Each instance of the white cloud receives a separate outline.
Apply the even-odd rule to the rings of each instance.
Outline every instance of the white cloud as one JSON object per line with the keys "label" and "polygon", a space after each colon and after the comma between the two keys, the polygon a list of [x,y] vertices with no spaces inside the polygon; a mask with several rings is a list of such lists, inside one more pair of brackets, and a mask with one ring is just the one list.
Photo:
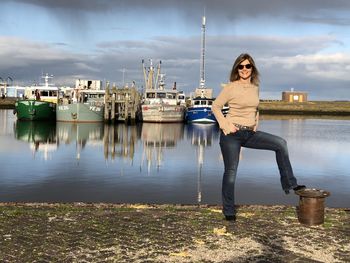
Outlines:
{"label": "white cloud", "polygon": [[346,53],[335,53],[331,54],[319,54],[299,55],[287,57],[281,57],[263,58],[259,60],[268,68],[280,67],[287,70],[299,71],[301,76],[309,75],[309,77],[314,77],[320,79],[339,80],[343,80],[350,81],[349,66],[350,68],[350,55]]}

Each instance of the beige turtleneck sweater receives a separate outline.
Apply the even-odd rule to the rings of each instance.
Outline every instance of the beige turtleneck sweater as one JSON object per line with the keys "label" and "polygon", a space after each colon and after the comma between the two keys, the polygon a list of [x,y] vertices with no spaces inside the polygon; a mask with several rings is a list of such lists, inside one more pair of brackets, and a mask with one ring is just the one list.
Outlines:
{"label": "beige turtleneck sweater", "polygon": [[[247,126],[253,126],[257,127],[258,117],[257,110],[259,103],[259,87],[252,84],[244,83],[238,81],[234,81],[229,83],[225,85],[220,93],[213,103],[212,110],[218,122],[220,127],[226,135],[234,131],[234,127],[233,124],[237,124]],[[228,104],[229,108],[228,115],[224,116],[221,111],[225,104]]]}

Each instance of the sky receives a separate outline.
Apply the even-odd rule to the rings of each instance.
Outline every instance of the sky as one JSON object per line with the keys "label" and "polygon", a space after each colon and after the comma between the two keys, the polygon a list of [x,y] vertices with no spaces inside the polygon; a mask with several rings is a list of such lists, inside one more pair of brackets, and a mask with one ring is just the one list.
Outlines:
{"label": "sky", "polygon": [[53,81],[58,86],[62,85],[75,86],[75,79],[96,79],[120,85],[134,81],[140,90],[144,85],[142,59],[148,64],[151,58],[155,65],[161,60],[167,86],[172,88],[174,81],[187,95],[198,87],[200,78],[201,32],[202,15],[206,16],[206,39],[205,72],[206,87],[213,88],[215,96],[220,92],[222,83],[227,82],[235,58],[242,53],[249,53],[254,59],[261,75],[260,92],[261,99],[281,99],[282,91],[292,90],[308,92],[308,100],[350,100],[350,0],[247,0],[243,1],[229,0],[75,0],[0,0],[0,76],[4,81],[11,77],[14,85],[28,85],[41,82],[41,75],[47,73],[54,76]]}

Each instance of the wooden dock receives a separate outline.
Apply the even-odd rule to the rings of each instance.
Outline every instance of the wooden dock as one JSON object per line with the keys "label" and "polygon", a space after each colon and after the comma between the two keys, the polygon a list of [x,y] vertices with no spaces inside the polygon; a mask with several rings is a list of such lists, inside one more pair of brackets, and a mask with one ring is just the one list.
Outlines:
{"label": "wooden dock", "polygon": [[122,122],[136,122],[140,108],[141,96],[134,85],[130,87],[117,88],[114,84],[112,88],[109,87],[109,83],[107,83],[105,95],[105,105],[104,118],[106,122],[112,122],[112,123],[117,121]]}

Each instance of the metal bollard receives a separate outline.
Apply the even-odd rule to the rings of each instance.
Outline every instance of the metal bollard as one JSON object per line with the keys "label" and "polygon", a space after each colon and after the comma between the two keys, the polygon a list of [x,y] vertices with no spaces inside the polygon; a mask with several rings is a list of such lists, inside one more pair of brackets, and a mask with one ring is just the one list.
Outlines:
{"label": "metal bollard", "polygon": [[325,197],[329,196],[330,192],[324,190],[316,189],[311,189],[307,188],[296,191],[296,194],[300,196],[299,205],[297,208],[298,219],[301,224],[310,225],[308,226],[323,224],[324,222],[324,209]]}

